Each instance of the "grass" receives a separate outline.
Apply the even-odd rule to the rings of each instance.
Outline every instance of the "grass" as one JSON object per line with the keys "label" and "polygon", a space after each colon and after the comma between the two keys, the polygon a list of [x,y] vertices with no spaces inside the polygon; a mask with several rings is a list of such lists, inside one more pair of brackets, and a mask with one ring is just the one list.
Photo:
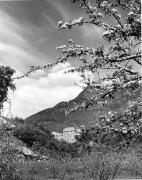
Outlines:
{"label": "grass", "polygon": [[127,179],[133,178],[142,179],[142,156],[141,158],[142,150],[142,144],[138,143],[134,145],[129,148],[121,150],[115,152],[106,148],[97,148],[95,146],[91,153],[84,152],[80,152],[80,156],[73,158],[69,156],[64,157],[60,156],[50,156],[48,160],[22,160],[18,159],[18,154],[14,150],[11,145],[14,139],[10,139],[11,135],[6,133],[2,131],[1,134],[2,134],[0,144],[0,180],[60,180],[100,180]]}
{"label": "grass", "polygon": [[35,161],[27,161],[21,162],[21,170],[19,167],[20,180],[53,180],[51,179],[58,180],[107,180],[133,178],[137,178],[135,179],[141,178],[142,180],[142,161],[139,156],[138,151],[133,149],[129,149],[131,150],[127,150],[119,152],[111,152],[113,151],[99,152],[95,151],[90,154],[84,154],[81,156],[77,158],[55,158],[51,157],[47,162],[47,160]]}

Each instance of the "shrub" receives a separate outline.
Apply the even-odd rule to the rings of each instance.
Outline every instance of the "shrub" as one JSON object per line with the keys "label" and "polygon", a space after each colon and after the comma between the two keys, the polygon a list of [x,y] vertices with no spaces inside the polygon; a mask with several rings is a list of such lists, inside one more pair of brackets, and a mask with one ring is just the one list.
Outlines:
{"label": "shrub", "polygon": [[5,127],[3,126],[0,130],[0,179],[3,180],[19,180],[18,167],[18,162],[19,160],[17,155],[18,155],[16,150],[15,150],[18,143],[14,138],[13,138],[11,133],[6,131]]}

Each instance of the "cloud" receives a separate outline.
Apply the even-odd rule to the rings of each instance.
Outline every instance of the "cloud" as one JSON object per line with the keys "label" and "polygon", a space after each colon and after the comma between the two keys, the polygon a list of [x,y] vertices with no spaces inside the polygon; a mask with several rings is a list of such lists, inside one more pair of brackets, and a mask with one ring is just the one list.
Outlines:
{"label": "cloud", "polygon": [[34,73],[31,78],[26,78],[20,81],[15,81],[17,88],[17,90],[11,95],[12,103],[11,111],[14,115],[15,116],[17,115],[25,118],[39,111],[53,106],[62,101],[67,101],[72,99],[76,97],[82,90],[82,88],[74,85],[75,82],[79,82],[82,78],[76,73],[72,73],[66,74],[63,72],[69,68],[72,68],[69,63],[64,63],[66,64],[59,65],[52,70],[47,74],[48,73],[40,71],[36,73],[35,72],[35,76],[40,75],[42,75],[37,79],[34,78]]}
{"label": "cloud", "polygon": [[69,86],[71,87],[67,87],[45,88],[41,88],[37,86],[38,87],[30,86],[25,86],[17,90],[15,96],[13,97],[15,97],[13,101],[12,112],[14,115],[15,116],[17,115],[23,117],[27,117],[37,112],[42,110],[53,106],[62,101],[67,101],[72,99],[77,96],[79,92],[81,92],[80,88],[79,87]]}
{"label": "cloud", "polygon": [[52,68],[50,72],[54,73],[62,70],[67,70],[67,68],[71,67],[71,64],[68,62],[64,63],[60,63]]}

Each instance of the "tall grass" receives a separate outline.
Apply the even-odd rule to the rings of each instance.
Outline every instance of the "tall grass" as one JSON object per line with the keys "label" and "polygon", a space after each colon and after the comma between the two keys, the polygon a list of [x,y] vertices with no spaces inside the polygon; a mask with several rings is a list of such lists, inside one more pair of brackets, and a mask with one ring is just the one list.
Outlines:
{"label": "tall grass", "polygon": [[79,156],[74,158],[70,156],[51,156],[47,159],[37,160],[38,159],[32,160],[21,160],[19,155],[17,151],[15,151],[17,145],[20,146],[19,142],[14,139],[9,132],[4,129],[0,129],[0,180],[48,180],[54,178],[61,180],[96,180],[112,180],[118,177],[126,178],[127,177],[142,178],[142,157],[141,159],[142,147],[140,146],[136,146],[128,150],[123,150],[116,152],[107,149],[99,148],[94,148],[91,153],[84,152],[80,152]]}
{"label": "tall grass", "polygon": [[94,180],[112,180],[118,177],[124,178],[131,177],[139,178],[142,177],[142,162],[135,152],[134,151],[124,152],[111,152],[113,151],[107,152],[96,152],[98,151],[88,154],[86,153],[85,155],[75,158],[51,158],[47,161],[45,160],[24,162],[23,166],[21,170],[24,173],[21,173],[22,180],[25,180],[33,178],[33,180],[35,180],[39,178],[42,180],[46,179],[47,180],[52,178],[60,180]]}

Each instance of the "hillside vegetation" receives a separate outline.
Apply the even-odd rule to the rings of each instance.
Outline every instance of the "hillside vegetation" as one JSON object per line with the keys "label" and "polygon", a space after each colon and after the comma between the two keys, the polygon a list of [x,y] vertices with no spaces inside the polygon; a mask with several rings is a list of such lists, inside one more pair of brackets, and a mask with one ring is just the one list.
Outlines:
{"label": "hillside vegetation", "polygon": [[52,131],[62,131],[65,127],[86,125],[84,127],[88,128],[96,124],[98,120],[99,117],[103,115],[108,113],[109,111],[116,112],[123,112],[128,106],[132,101],[137,101],[141,96],[141,87],[137,88],[139,89],[135,89],[127,88],[122,90],[114,92],[113,97],[110,99],[101,102],[101,103],[96,101],[93,105],[88,105],[90,106],[86,109],[88,110],[82,108],[81,111],[79,110],[76,111],[66,115],[66,112],[71,109],[72,109],[77,106],[84,106],[84,102],[91,100],[91,98],[95,98],[100,93],[100,89],[97,90],[95,87],[92,91],[92,89],[87,88],[82,91],[76,98],[68,102],[64,102],[60,103],[54,107],[49,109],[46,109],[35,114],[25,119],[25,122],[34,126],[42,126],[46,127]]}

